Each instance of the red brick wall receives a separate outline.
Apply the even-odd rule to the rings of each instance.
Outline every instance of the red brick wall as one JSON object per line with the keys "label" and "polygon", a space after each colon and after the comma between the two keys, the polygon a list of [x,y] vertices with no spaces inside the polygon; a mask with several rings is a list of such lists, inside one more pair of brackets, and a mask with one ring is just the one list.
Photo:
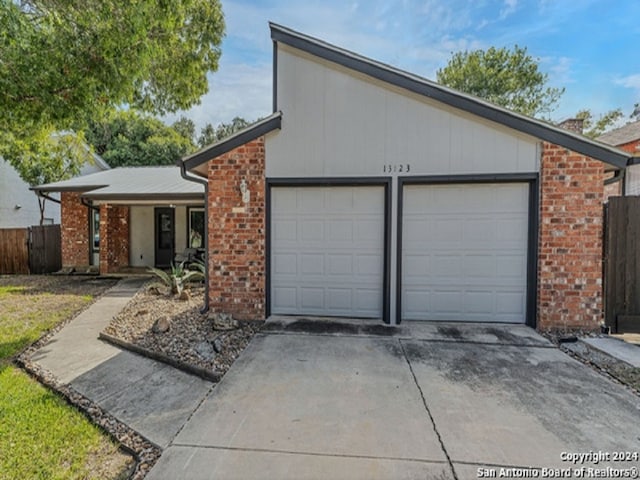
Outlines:
{"label": "red brick wall", "polygon": [[[604,202],[608,201],[609,197],[616,196],[622,196],[622,187],[624,179],[611,183],[604,186]],[[610,172],[605,174],[605,179],[613,178],[615,172]]]}
{"label": "red brick wall", "polygon": [[541,170],[540,224],[539,241],[538,329],[568,331],[577,329],[596,330],[602,318],[602,245],[603,231],[604,165],[600,162],[548,143],[544,143]]}
{"label": "red brick wall", "polygon": [[[265,319],[265,155],[264,138],[261,137],[208,162],[208,192],[209,293],[210,311],[214,313],[230,313],[237,319]],[[240,190],[240,185],[244,178],[250,192],[250,201],[244,204]]]}
{"label": "red brick wall", "polygon": [[631,142],[617,146],[619,147],[616,147],[626,151],[631,153],[633,155],[640,155],[640,139],[638,139]]}
{"label": "red brick wall", "polygon": [[62,263],[63,267],[88,267],[90,258],[89,249],[89,217],[88,208],[81,203],[79,193],[69,192],[61,192],[61,237]]}
{"label": "red brick wall", "polygon": [[120,267],[125,267],[129,265],[129,207],[125,206],[103,205],[100,206],[100,247],[99,260],[101,273],[108,273],[117,272]]}

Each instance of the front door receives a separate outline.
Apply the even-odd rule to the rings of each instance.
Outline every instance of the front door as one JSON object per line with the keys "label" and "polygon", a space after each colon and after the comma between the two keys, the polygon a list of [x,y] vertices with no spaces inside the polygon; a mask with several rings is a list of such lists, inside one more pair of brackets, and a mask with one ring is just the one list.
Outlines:
{"label": "front door", "polygon": [[169,267],[173,261],[174,255],[174,240],[175,236],[174,225],[174,209],[170,208],[155,208],[155,266],[161,268]]}

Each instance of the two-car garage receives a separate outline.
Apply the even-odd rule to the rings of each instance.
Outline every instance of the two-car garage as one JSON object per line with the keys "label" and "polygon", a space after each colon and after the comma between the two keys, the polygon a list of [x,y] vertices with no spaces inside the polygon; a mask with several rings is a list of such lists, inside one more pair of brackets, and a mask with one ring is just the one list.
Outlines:
{"label": "two-car garage", "polygon": [[[270,190],[270,278],[270,310],[272,314],[284,314],[387,319],[391,322],[405,320],[437,320],[524,323],[527,317],[531,178],[520,181],[444,183],[402,176],[395,185],[399,194],[394,198],[397,215],[390,215],[392,198],[388,191],[394,183],[388,178],[383,185],[271,185]],[[395,307],[385,316],[392,284],[396,286]],[[396,268],[389,268],[393,256]]]}

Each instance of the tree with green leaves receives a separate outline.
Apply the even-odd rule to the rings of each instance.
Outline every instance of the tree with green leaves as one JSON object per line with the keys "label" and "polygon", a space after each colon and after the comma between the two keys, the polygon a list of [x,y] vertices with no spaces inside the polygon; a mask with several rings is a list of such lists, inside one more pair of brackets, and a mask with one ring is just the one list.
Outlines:
{"label": "tree with green leaves", "polygon": [[540,71],[538,61],[529,55],[526,48],[516,46],[512,49],[492,47],[486,50],[465,51],[453,54],[446,66],[436,72],[437,82],[463,92],[469,93],[506,108],[533,117],[546,117],[554,110],[560,97],[564,93],[564,89],[548,87],[548,75]]}
{"label": "tree with green leaves", "polygon": [[121,110],[112,112],[101,121],[90,121],[85,133],[88,142],[95,150],[111,167],[155,165],[175,165],[180,158],[194,150],[191,138],[187,138],[173,127],[168,126],[158,119],[151,116],[139,113],[134,110]]}
{"label": "tree with green leaves", "polygon": [[[11,149],[16,149],[15,155],[20,157],[21,161],[13,164],[22,179],[31,186],[35,186],[52,182],[68,179],[79,174],[82,167],[86,162],[91,162],[93,157],[82,136],[71,132],[62,132],[40,138],[33,138],[26,140],[18,140],[0,146],[3,154],[10,158],[14,155]],[[44,221],[46,202],[46,198],[36,194],[38,200],[40,216],[40,226]]]}
{"label": "tree with green leaves", "polygon": [[119,0],[0,0],[0,135],[1,155],[21,173],[20,163],[38,161],[34,154],[46,151],[49,139],[56,133],[84,126],[90,118],[103,118],[112,110],[126,106],[157,114],[187,109],[196,104],[208,88],[207,73],[217,70],[225,27],[220,0],[139,0],[135,2],[123,2]]}
{"label": "tree with green leaves", "polygon": [[244,118],[238,117],[234,117],[232,121],[228,123],[221,123],[216,127],[214,127],[208,123],[201,130],[201,132],[198,138],[198,145],[202,148],[206,147],[206,146],[221,140],[240,130],[244,129],[250,125]]}
{"label": "tree with green leaves", "polygon": [[190,119],[184,116],[182,116],[170,126],[187,140],[193,144],[195,137],[195,123]]}
{"label": "tree with green leaves", "polygon": [[583,120],[583,135],[584,135],[590,138],[597,138],[608,130],[620,119],[624,116],[621,109],[617,109],[609,111],[599,116],[598,120],[594,120],[592,112],[588,108],[580,111],[574,117]]}

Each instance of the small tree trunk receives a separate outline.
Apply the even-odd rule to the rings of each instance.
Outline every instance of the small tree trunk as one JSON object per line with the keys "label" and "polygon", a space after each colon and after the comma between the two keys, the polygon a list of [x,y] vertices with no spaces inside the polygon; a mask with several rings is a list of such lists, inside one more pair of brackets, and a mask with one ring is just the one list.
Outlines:
{"label": "small tree trunk", "polygon": [[38,195],[38,197],[37,195],[38,200],[40,215],[40,226],[44,225],[44,221],[45,205],[46,199]]}

